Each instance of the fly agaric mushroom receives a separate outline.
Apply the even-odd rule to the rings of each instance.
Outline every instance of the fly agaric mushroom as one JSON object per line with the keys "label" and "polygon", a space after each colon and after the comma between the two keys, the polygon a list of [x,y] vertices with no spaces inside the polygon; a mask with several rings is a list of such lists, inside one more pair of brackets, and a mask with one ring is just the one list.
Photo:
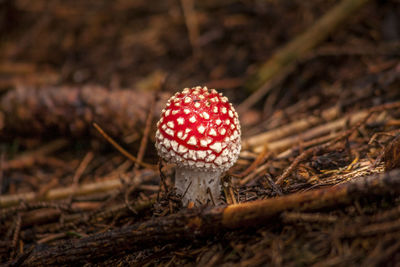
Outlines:
{"label": "fly agaric mushroom", "polygon": [[228,99],[214,89],[209,90],[205,87],[190,88],[186,88],[181,92],[177,93],[169,99],[157,125],[156,140],[156,146],[159,156],[168,162],[176,164],[175,181],[176,192],[182,196],[182,201],[185,206],[192,202],[196,205],[201,204],[213,203],[220,204],[220,176],[236,162],[241,148],[241,131],[237,113]]}

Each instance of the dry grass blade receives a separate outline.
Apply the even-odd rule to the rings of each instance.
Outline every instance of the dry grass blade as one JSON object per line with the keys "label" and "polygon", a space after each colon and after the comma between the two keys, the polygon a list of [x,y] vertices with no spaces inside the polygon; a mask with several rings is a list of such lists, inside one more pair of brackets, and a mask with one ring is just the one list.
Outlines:
{"label": "dry grass blade", "polygon": [[137,156],[137,161],[134,166],[134,170],[137,170],[139,166],[139,162],[142,162],[147,144],[151,128],[153,118],[154,114],[154,109],[156,101],[156,94],[155,94],[152,99],[150,105],[148,115],[146,119],[145,126],[143,133],[143,136],[141,140],[140,145]]}
{"label": "dry grass blade", "polygon": [[271,59],[266,62],[258,71],[254,77],[248,82],[248,87],[253,91],[258,89],[265,83],[272,78],[288,65],[294,64],[297,59],[304,55],[309,51],[328,37],[338,26],[342,24],[359,9],[370,0],[343,0],[333,8],[304,33],[293,40],[274,54]]}
{"label": "dry grass blade", "polygon": [[133,162],[138,164],[143,167],[146,168],[154,170],[157,170],[157,166],[151,165],[140,161],[134,156],[123,148],[106,133],[103,130],[98,124],[94,122],[93,125],[100,134],[113,146],[123,155],[129,159]]}
{"label": "dry grass blade", "polygon": [[185,20],[186,26],[188,30],[190,43],[192,47],[193,53],[196,54],[199,52],[198,49],[198,43],[199,33],[198,26],[195,9],[194,8],[194,0],[180,0]]}

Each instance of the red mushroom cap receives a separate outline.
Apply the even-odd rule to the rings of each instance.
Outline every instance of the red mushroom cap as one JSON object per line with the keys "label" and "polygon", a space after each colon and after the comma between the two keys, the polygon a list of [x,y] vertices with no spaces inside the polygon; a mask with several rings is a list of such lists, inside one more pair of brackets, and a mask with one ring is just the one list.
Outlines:
{"label": "red mushroom cap", "polygon": [[178,164],[178,166],[184,166],[207,170],[208,171],[224,171],[230,168],[237,160],[241,147],[240,139],[241,131],[237,113],[226,97],[219,93],[213,89],[209,90],[205,87],[198,87],[194,88],[186,88],[181,92],[177,93],[169,99],[165,108],[157,125],[156,140],[156,147],[160,156],[165,160],[169,162]]}

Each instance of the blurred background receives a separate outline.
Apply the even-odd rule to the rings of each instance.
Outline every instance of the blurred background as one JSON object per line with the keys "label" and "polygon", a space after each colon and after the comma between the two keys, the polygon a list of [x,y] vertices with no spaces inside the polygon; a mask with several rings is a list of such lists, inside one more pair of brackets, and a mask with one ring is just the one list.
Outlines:
{"label": "blurred background", "polygon": [[[268,118],[292,105],[297,104],[279,123],[291,122],[304,116],[305,111],[321,107],[339,106],[344,113],[355,108],[375,105],[399,96],[394,79],[399,70],[400,5],[398,0],[350,0],[346,1],[316,0],[309,1],[283,0],[250,1],[230,0],[213,1],[171,0],[153,2],[121,0],[116,1],[2,0],[0,4],[0,91],[2,95],[0,102],[0,126],[3,130],[3,137],[9,139],[16,135],[52,136],[62,134],[81,136],[91,131],[90,123],[96,119],[113,137],[127,137],[129,142],[138,138],[134,131],[142,131],[148,107],[155,91],[161,91],[154,113],[156,118],[169,95],[186,87],[205,85],[223,92],[237,107],[246,137],[277,127]],[[326,26],[312,30],[325,14],[331,17]],[[264,74],[270,69],[276,70],[272,75]],[[98,87],[81,90],[86,86]],[[291,49],[284,49],[293,42]],[[342,5],[339,11],[331,11]],[[382,94],[385,98],[375,98]],[[273,60],[278,53],[278,60]],[[305,38],[300,37],[309,32]]]}
{"label": "blurred background", "polygon": [[[229,98],[239,113],[242,126],[243,149],[238,162],[230,173],[232,181],[225,193],[227,204],[274,197],[344,182],[370,166],[377,172],[400,166],[396,149],[400,114],[399,109],[383,107],[353,132],[345,133],[375,106],[398,102],[400,98],[400,0],[159,0],[155,1],[139,0],[0,0],[0,207],[4,207],[4,213],[0,212],[0,259],[2,263],[23,254],[28,244],[49,243],[61,239],[72,240],[127,225],[174,213],[180,209],[178,202],[171,200],[167,187],[159,188],[160,174],[157,169],[158,156],[154,148],[155,124],[168,97],[186,87],[202,85],[217,89]],[[157,249],[143,253],[136,251],[126,257],[127,262],[150,262],[166,255],[164,263],[172,262],[205,265],[215,255],[219,255],[214,263],[240,263],[245,257],[250,264],[314,264],[327,256],[331,262],[365,264],[386,262],[399,248],[398,241],[389,256],[377,257],[398,235],[381,237],[379,245],[371,236],[359,238],[349,234],[349,245],[346,239],[326,238],[327,233],[362,227],[357,222],[374,222],[362,216],[380,214],[382,208],[398,208],[399,198],[374,202],[372,206],[355,204],[344,209],[327,211],[322,223],[314,225],[305,219],[302,225],[268,225],[254,233],[232,233],[213,243],[210,254],[205,243],[182,248],[170,247],[158,254]],[[273,184],[302,152],[321,144],[332,144],[327,150],[318,150],[286,177],[289,181],[278,190]],[[133,161],[116,151],[92,125],[96,121],[106,132],[138,159]],[[173,169],[164,165],[167,185],[172,186]],[[22,206],[38,200],[47,200],[44,206]],[[97,190],[85,191],[85,183],[95,183]],[[78,209],[60,209],[61,200]],[[387,165],[377,165],[385,153]],[[327,143],[341,135],[345,136],[339,142]],[[110,255],[110,265],[119,261]],[[351,219],[359,215],[356,223]]]}
{"label": "blurred background", "polygon": [[[283,46],[310,27],[340,1],[318,0],[307,1],[285,0],[245,1],[225,0],[217,1],[171,0],[150,2],[138,0],[99,1],[15,0],[2,0],[0,4],[1,19],[0,24],[1,52],[1,91],[20,82],[37,85],[62,84],[82,85],[87,83],[98,84],[110,89],[123,88],[137,90],[161,74],[168,75],[167,88],[173,92],[185,87],[205,84],[223,90],[237,104],[257,88],[244,88],[244,82],[268,59]],[[301,56],[296,68],[279,86],[275,101],[270,100],[271,107],[278,108],[316,93],[332,104],[346,97],[341,89],[358,76],[371,74],[390,67],[398,57],[388,59],[388,51],[380,46],[400,41],[399,2],[395,0],[372,1],[351,13],[331,35],[317,45],[317,49]]]}

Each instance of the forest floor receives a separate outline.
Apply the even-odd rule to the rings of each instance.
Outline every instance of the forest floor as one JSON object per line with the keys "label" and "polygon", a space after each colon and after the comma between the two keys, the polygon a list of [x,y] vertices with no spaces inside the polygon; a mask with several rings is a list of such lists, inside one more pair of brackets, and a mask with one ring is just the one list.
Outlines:
{"label": "forest floor", "polygon": [[[369,0],[255,1],[223,0],[219,1],[169,0],[150,5],[146,0],[90,1],[7,0],[0,3],[0,263],[12,266],[74,265],[97,266],[131,265],[136,266],[302,266],[397,265],[400,260],[400,197],[400,111],[400,5],[399,0]],[[225,205],[218,207],[183,208],[173,189],[174,166],[159,160],[154,146],[156,123],[167,100],[173,93],[199,84],[215,88],[229,98],[238,112],[242,127],[242,150],[238,161],[223,178],[222,186]]]}

